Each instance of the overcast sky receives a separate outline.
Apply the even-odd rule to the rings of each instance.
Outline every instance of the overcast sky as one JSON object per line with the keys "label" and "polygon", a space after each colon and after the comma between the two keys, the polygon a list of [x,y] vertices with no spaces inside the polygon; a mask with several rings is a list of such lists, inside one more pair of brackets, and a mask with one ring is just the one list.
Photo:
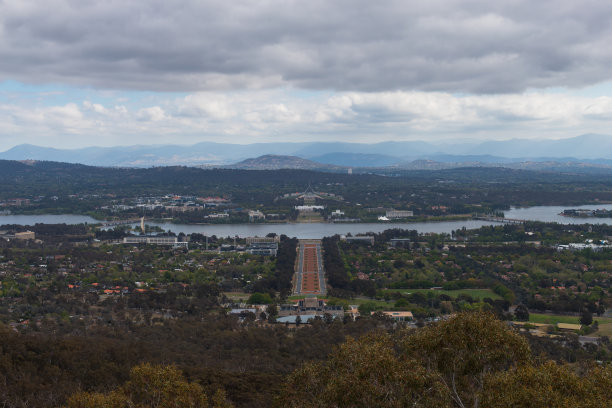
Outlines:
{"label": "overcast sky", "polygon": [[583,0],[475,1],[250,0],[213,1],[77,0],[0,0],[0,150],[22,143],[61,147],[102,146],[163,143],[189,144],[201,141],[236,142],[331,140],[373,142],[388,140],[417,140],[440,141],[455,139],[562,138],[587,133],[609,134],[612,121],[612,2]]}

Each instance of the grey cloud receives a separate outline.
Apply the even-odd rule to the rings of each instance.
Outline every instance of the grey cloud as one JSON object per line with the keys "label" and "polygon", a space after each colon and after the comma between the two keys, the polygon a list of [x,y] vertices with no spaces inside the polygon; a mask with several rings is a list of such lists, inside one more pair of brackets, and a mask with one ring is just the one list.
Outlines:
{"label": "grey cloud", "polygon": [[494,2],[489,0],[416,2],[355,0],[267,1],[151,1],[133,0],[111,1],[24,1],[0,3],[0,80],[12,79],[28,82],[56,82],[105,88],[163,91],[186,91],[275,87],[279,86],[346,91],[416,90],[479,93],[519,92],[526,89],[559,86],[580,87],[612,79],[610,45],[612,41],[612,2],[570,0]]}

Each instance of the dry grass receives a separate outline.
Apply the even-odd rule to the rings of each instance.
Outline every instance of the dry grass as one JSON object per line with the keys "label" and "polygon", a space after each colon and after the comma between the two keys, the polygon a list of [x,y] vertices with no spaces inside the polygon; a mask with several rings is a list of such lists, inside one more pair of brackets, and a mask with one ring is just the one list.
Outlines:
{"label": "dry grass", "polygon": [[593,333],[593,335],[598,336],[608,336],[612,337],[612,323],[602,323],[600,324],[599,325],[599,330]]}

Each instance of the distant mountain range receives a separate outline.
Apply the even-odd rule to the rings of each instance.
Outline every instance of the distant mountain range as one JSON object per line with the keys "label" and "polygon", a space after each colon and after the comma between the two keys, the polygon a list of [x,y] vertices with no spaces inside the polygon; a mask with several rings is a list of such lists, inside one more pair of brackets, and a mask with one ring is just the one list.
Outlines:
{"label": "distant mountain range", "polygon": [[482,161],[450,161],[416,160],[389,166],[360,167],[331,165],[301,158],[295,156],[265,155],[256,158],[252,158],[234,164],[216,167],[246,170],[267,170],[290,169],[310,170],[328,172],[346,172],[350,171],[356,174],[362,173],[393,174],[404,171],[421,170],[442,170],[462,168],[505,168],[509,169],[539,171],[572,174],[591,174],[612,175],[612,165],[586,163],[578,161],[523,161],[499,163]]}
{"label": "distant mountain range", "polygon": [[[331,142],[283,143],[261,143],[244,145],[204,142],[189,146],[171,145],[96,147],[77,149],[59,149],[23,144],[0,153],[0,159],[11,160],[44,160],[100,166],[125,167],[145,167],[179,165],[196,166],[225,166],[266,155],[270,168],[278,168],[280,161],[273,156],[294,156],[292,164],[286,159],[281,160],[291,168],[324,168],[328,165],[333,167],[372,168],[390,167],[411,168],[420,166],[446,168],[459,164],[481,165],[528,166],[524,163],[548,163],[554,167],[590,167],[612,166],[612,136],[591,134],[586,134],[572,138],[556,140],[537,140],[517,139],[498,141],[433,143],[421,141],[384,142],[372,144]],[[297,159],[307,160],[312,163],[301,162]],[[248,161],[240,166],[249,165]],[[261,167],[262,162],[255,165]]]}

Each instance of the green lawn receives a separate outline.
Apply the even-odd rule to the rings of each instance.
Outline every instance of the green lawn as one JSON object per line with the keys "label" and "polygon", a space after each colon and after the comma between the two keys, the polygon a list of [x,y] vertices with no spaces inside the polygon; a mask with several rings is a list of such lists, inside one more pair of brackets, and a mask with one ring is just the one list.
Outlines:
{"label": "green lawn", "polygon": [[383,291],[387,293],[392,293],[399,292],[405,295],[411,293],[423,293],[432,292],[435,294],[445,294],[453,298],[455,298],[461,294],[466,294],[474,298],[483,299],[488,297],[494,300],[499,299],[503,299],[499,295],[495,293],[490,289],[471,289],[449,290],[418,289],[388,289]]}
{"label": "green lawn", "polygon": [[237,292],[224,292],[225,296],[233,301],[237,301],[239,299],[243,299],[246,303],[246,301],[251,295],[251,293]]}
{"label": "green lawn", "polygon": [[[330,298],[326,295],[324,296],[317,296],[321,299],[336,300],[340,300],[347,303],[351,305],[360,305],[364,303],[371,302],[375,303],[378,307],[388,308],[393,306],[396,300],[392,300],[388,302],[383,300],[379,300],[362,297],[358,297],[351,299]],[[305,297],[304,295],[300,296],[291,296],[287,298],[290,300],[301,299]]]}
{"label": "green lawn", "polygon": [[[552,324],[561,323],[580,324],[580,318],[576,316],[554,315],[549,314],[533,313],[530,312],[529,321],[535,323],[541,323]],[[600,327],[603,325],[612,323],[612,318],[603,318],[595,316],[594,315],[593,319],[599,321]]]}
{"label": "green lawn", "polygon": [[299,223],[313,223],[324,222],[324,218],[318,213],[316,213],[300,212],[296,220]]}
{"label": "green lawn", "polygon": [[293,296],[290,296],[286,299],[291,300],[301,299],[307,297],[316,297],[319,299],[326,299],[329,297],[326,295],[316,295],[318,296],[310,295],[297,295]]}
{"label": "green lawn", "polygon": [[357,297],[353,299],[347,300],[349,304],[356,305],[360,305],[364,303],[368,303],[371,302],[376,303],[377,307],[386,308],[391,308],[395,305],[395,300],[392,300],[388,302],[381,300],[372,299],[368,298]]}

